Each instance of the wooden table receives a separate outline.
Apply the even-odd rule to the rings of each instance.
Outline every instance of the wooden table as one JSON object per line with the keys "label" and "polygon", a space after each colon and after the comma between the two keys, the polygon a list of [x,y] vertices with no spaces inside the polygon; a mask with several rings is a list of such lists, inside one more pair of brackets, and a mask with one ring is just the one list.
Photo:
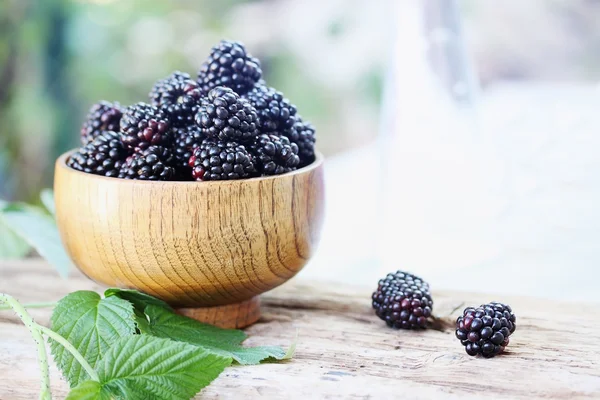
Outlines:
{"label": "wooden table", "polygon": [[[519,297],[492,299],[485,295],[454,292],[434,292],[434,311],[440,318],[438,330],[431,329],[420,332],[391,330],[375,316],[370,307],[370,287],[363,288],[294,280],[263,296],[263,318],[249,329],[248,345],[273,344],[287,346],[298,332],[297,353],[292,361],[251,366],[231,366],[197,398],[215,399],[282,398],[286,399],[335,398],[368,399],[394,398],[417,399],[446,398],[476,399],[489,398],[513,398],[600,399],[600,304],[569,303]],[[452,322],[465,304],[478,305],[491,299],[510,303],[517,315],[517,329],[506,354],[492,359],[473,358],[466,355],[453,333]],[[10,311],[0,311],[0,400],[37,399],[39,381],[35,349],[27,331]],[[23,302],[56,300],[76,289],[102,289],[77,273],[69,280],[61,280],[47,264],[37,261],[0,263],[0,292],[12,294]],[[69,389],[54,367],[52,373],[52,388],[55,398],[63,398]],[[38,309],[31,312],[38,322],[47,323],[51,311]]]}

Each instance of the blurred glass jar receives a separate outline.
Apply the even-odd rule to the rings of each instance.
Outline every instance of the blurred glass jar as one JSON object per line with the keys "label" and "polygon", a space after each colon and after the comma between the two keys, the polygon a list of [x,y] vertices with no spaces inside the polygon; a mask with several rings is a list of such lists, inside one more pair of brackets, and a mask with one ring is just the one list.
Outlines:
{"label": "blurred glass jar", "polygon": [[476,264],[495,257],[499,251],[490,224],[504,205],[498,184],[502,179],[503,170],[492,148],[481,131],[477,112],[478,86],[465,46],[457,3],[453,0],[403,0],[397,3],[397,30],[394,47],[394,59],[386,85],[380,141],[380,151],[382,163],[379,254],[384,270],[405,269],[427,276],[430,281],[442,280],[449,273],[459,268]]}

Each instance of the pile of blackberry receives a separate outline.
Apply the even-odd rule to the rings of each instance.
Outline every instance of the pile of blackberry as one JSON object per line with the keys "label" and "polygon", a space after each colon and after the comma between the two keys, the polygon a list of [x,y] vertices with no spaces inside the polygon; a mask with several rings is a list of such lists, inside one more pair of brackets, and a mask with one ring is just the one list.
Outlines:
{"label": "pile of blackberry", "polygon": [[176,71],[155,83],[150,92],[148,103],[141,102],[123,108],[119,104],[102,101],[92,106],[81,130],[82,147],[69,158],[68,165],[83,172],[125,179],[150,180],[195,180],[199,181],[245,179],[259,176],[283,174],[311,164],[315,158],[315,128],[298,114],[296,107],[280,92],[268,86],[262,76],[260,61],[249,53],[241,42],[223,40],[213,47],[207,59],[202,65],[195,80],[185,72]]}
{"label": "pile of blackberry", "polygon": [[[379,281],[377,289],[372,293],[372,306],[377,316],[384,321],[389,327],[399,329],[421,329],[430,327],[443,326],[440,319],[432,316],[433,302],[429,284],[416,275],[401,271],[389,274]],[[516,331],[516,317],[509,305],[497,302],[493,302],[476,307],[467,307],[456,321],[456,329],[455,334],[465,348],[466,353],[471,356],[481,355],[485,358],[491,358],[503,352],[509,343],[509,336]],[[431,325],[427,323],[430,317],[434,320]]]}

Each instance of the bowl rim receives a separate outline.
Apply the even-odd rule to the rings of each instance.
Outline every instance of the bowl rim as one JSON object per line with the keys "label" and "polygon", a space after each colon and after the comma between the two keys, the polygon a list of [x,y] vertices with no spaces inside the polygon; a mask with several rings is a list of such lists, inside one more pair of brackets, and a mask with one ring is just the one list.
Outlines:
{"label": "bowl rim", "polygon": [[75,153],[78,149],[72,149],[60,155],[57,159],[55,165],[56,169],[62,169],[71,174],[79,174],[84,175],[89,179],[93,179],[118,183],[145,184],[149,185],[156,184],[177,186],[182,185],[216,185],[231,184],[243,182],[255,182],[275,180],[301,174],[308,173],[317,169],[322,166],[324,159],[323,154],[315,150],[315,160],[310,164],[299,169],[278,175],[256,177],[244,179],[213,181],[161,181],[133,180],[110,177],[88,173],[74,169],[67,165],[67,161],[68,157]]}

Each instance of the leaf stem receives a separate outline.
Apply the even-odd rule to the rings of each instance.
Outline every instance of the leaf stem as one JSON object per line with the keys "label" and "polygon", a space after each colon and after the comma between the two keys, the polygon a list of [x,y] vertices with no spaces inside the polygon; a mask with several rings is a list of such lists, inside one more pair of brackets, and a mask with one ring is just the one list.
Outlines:
{"label": "leaf stem", "polygon": [[[56,306],[57,302],[38,302],[36,303],[22,304],[21,306],[25,308],[25,309],[44,308],[51,308]],[[9,305],[0,305],[0,310],[9,310],[13,308]]]}
{"label": "leaf stem", "polygon": [[73,355],[76,360],[80,363],[82,367],[88,374],[92,380],[99,382],[100,379],[97,373],[93,368],[81,354],[69,341],[59,334],[48,328],[44,326],[38,325],[40,331],[63,346],[67,351]]}
{"label": "leaf stem", "polygon": [[28,313],[26,309],[15,299],[13,297],[6,294],[0,293],[0,301],[6,303],[18,316],[31,333],[33,339],[36,343],[38,354],[38,358],[41,374],[41,385],[40,400],[51,400],[49,372],[49,364],[44,339],[41,333],[40,327]]}

